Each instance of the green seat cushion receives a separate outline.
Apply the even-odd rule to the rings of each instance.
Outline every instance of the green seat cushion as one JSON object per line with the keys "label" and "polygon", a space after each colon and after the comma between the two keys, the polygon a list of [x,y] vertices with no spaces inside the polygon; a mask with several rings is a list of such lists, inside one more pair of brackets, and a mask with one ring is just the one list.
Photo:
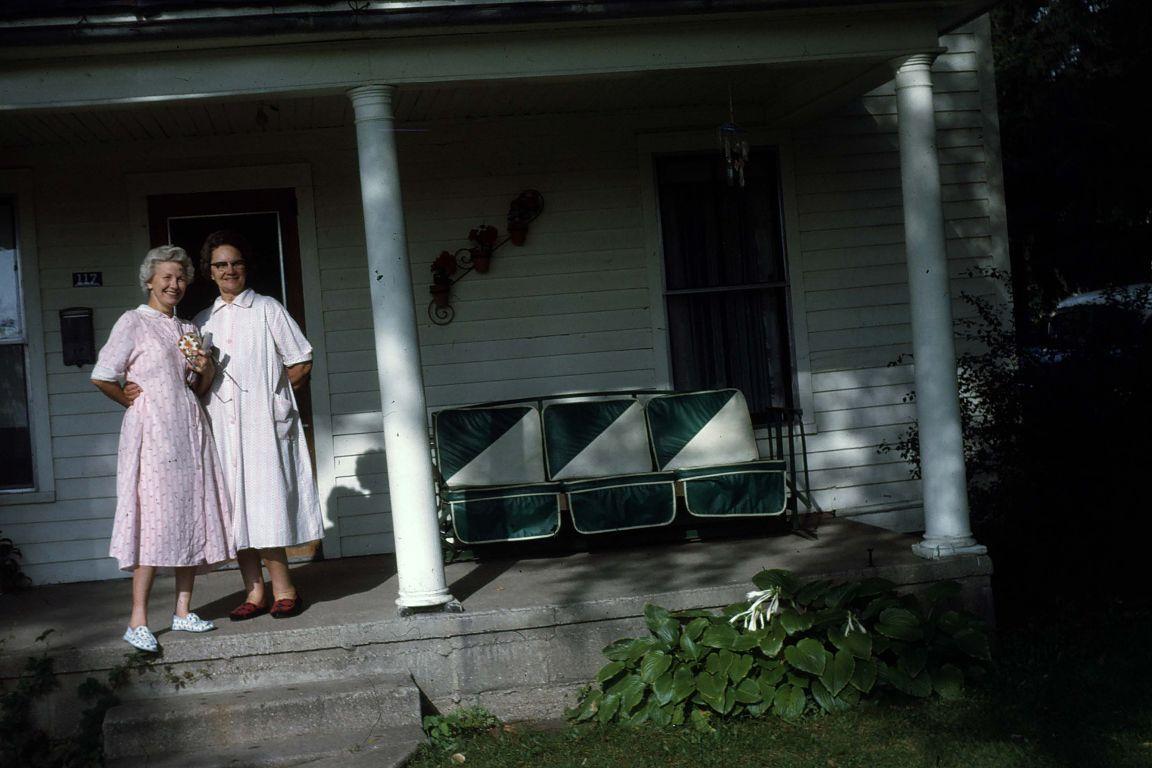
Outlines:
{"label": "green seat cushion", "polygon": [[437,465],[446,485],[454,487],[506,485],[545,482],[542,437],[538,410],[531,405],[506,406],[448,409],[433,414],[433,425]]}
{"label": "green seat cushion", "polygon": [[746,401],[742,393],[734,389],[680,393],[653,397],[645,406],[657,470],[673,470],[755,460],[759,455]]}
{"label": "green seat cushion", "polygon": [[581,533],[592,534],[668,525],[673,522],[676,513],[675,478],[672,473],[643,473],[631,475],[565,482],[563,485],[575,529]]}
{"label": "green seat cushion", "polygon": [[779,515],[785,511],[787,497],[784,462],[776,460],[761,461],[677,471],[676,475],[683,483],[686,510],[692,515],[698,517],[746,517]]}
{"label": "green seat cushion", "polygon": [[650,472],[653,467],[643,406],[637,400],[616,398],[573,402],[549,403],[542,412],[546,462],[549,478],[553,480],[568,480]]}
{"label": "green seat cushion", "polygon": [[449,489],[444,494],[444,500],[451,513],[453,529],[458,540],[466,545],[546,538],[556,535],[560,525],[560,484],[542,483],[492,488],[464,489]]}

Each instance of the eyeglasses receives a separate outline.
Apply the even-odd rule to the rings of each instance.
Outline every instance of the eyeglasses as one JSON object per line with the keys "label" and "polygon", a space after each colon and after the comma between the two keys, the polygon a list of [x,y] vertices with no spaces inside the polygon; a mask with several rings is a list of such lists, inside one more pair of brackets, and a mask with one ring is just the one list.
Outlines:
{"label": "eyeglasses", "polygon": [[211,262],[210,266],[216,269],[223,270],[230,267],[237,270],[246,268],[246,263],[243,259],[229,262],[227,261]]}

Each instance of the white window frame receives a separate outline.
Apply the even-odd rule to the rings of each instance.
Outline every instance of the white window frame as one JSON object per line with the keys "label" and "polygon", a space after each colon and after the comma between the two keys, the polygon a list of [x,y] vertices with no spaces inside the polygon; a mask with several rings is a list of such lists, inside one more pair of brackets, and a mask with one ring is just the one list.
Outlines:
{"label": "white window frame", "polygon": [[[663,263],[663,247],[654,157],[658,155],[681,152],[720,152],[716,131],[712,130],[651,134],[638,136],[642,207],[650,293],[654,355],[658,386],[669,388],[673,387],[670,343],[665,302],[665,279]],[[799,231],[792,139],[788,132],[754,129],[747,132],[751,146],[775,146],[779,157],[785,264],[789,284],[787,309],[794,380],[792,384],[796,405],[802,410],[805,429],[810,435],[816,432],[812,380],[803,279],[802,251]],[[749,162],[755,163],[754,149]]]}
{"label": "white window frame", "polygon": [[55,488],[45,357],[43,318],[41,303],[40,280],[33,199],[34,195],[33,172],[27,169],[14,170],[0,170],[0,194],[14,198],[16,217],[16,243],[25,336],[25,370],[34,473],[33,487],[28,489],[0,490],[0,506],[7,505],[54,502]]}

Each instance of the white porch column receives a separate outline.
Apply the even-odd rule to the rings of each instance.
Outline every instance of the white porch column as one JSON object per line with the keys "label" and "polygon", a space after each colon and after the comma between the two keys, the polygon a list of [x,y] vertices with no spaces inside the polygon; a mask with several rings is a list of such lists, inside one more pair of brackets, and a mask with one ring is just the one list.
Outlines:
{"label": "white porch column", "polygon": [[421,608],[437,606],[459,609],[446,585],[435,500],[424,391],[393,128],[393,86],[369,85],[351,89],[348,94],[354,106],[373,319],[399,583],[398,605],[402,613]]}
{"label": "white porch column", "polygon": [[918,54],[895,62],[903,205],[911,310],[917,414],[919,432],[925,523],[924,539],[912,547],[916,554],[931,559],[964,553],[984,553],[986,548],[976,543],[971,533],[961,427],[954,334],[947,266],[931,72],[935,54]]}

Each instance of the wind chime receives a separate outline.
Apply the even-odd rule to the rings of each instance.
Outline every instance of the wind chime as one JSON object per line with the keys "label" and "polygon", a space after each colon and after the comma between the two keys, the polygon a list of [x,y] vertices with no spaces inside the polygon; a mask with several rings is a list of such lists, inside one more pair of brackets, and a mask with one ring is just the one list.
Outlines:
{"label": "wind chime", "polygon": [[727,183],[731,186],[745,187],[745,167],[748,161],[750,149],[746,131],[735,123],[731,89],[729,85],[729,121],[722,124],[719,128],[719,137],[725,160]]}

